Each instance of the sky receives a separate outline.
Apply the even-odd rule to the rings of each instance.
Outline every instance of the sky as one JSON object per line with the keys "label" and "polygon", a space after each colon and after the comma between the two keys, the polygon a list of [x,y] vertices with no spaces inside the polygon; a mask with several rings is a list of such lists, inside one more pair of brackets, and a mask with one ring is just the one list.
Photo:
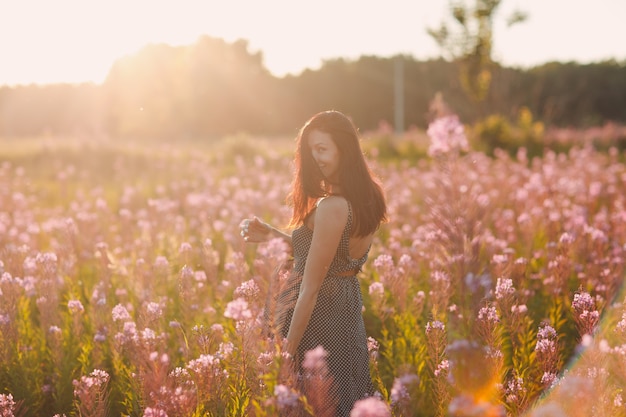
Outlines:
{"label": "sky", "polygon": [[[276,75],[297,74],[306,68],[317,69],[324,60],[337,58],[356,59],[364,54],[385,57],[403,54],[422,60],[440,57],[442,52],[425,30],[437,27],[448,15],[450,0],[318,0],[314,2],[295,0],[0,0],[0,85],[95,82],[102,83],[114,61],[151,43],[165,43],[176,46],[193,44],[202,34],[222,38],[229,42],[239,39],[247,39],[250,52],[262,52],[266,68]],[[626,62],[626,0],[503,0],[495,18],[493,58],[503,65],[526,68],[552,61],[588,63],[611,59]],[[527,20],[511,27],[506,26],[506,17],[516,8],[529,14]]]}

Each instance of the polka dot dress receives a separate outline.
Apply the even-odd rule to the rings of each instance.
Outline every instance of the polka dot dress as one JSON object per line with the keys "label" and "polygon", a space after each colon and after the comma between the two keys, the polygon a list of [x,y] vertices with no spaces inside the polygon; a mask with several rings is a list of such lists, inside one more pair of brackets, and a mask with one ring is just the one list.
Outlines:
{"label": "polka dot dress", "polygon": [[[361,259],[351,259],[349,252],[349,241],[352,225],[352,211],[349,203],[348,218],[337,250],[328,272],[321,286],[313,312],[298,349],[298,361],[302,360],[305,353],[321,345],[328,353],[326,358],[328,369],[332,378],[332,390],[336,398],[328,398],[329,404],[336,403],[336,416],[348,416],[356,400],[373,394],[373,388],[370,374],[366,335],[362,314],[362,297],[359,283],[356,275],[344,276],[348,271],[358,271],[366,261],[369,251]],[[286,337],[303,275],[307,256],[312,240],[313,233],[305,224],[293,231],[292,240],[294,259],[293,272],[284,290],[278,297],[279,304],[292,306],[278,323],[283,336]]]}

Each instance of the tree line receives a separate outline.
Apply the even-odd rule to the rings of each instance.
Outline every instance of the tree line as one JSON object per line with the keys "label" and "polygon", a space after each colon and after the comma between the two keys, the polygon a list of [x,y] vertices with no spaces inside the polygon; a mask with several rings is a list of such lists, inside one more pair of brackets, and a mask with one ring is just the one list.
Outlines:
{"label": "tree line", "polygon": [[321,68],[279,78],[272,75],[264,66],[262,52],[251,52],[245,39],[229,43],[221,39],[204,36],[191,45],[173,46],[162,44],[148,45],[135,54],[116,60],[103,84],[69,84],[6,86],[0,88],[0,136],[9,137],[48,134],[106,135],[112,137],[167,138],[207,138],[239,133],[260,134],[292,134],[303,121],[319,110],[336,109],[348,113],[362,130],[375,129],[381,121],[394,122],[394,66],[402,61],[404,93],[404,129],[410,126],[425,127],[429,120],[429,104],[439,92],[465,123],[473,123],[492,114],[514,117],[521,108],[529,108],[535,119],[554,126],[586,127],[611,122],[626,123],[626,62],[609,61],[584,65],[576,63],[549,63],[529,69],[510,68],[497,65],[493,66],[489,91],[479,102],[462,89],[457,62],[441,59],[419,61],[410,56],[382,57],[363,56],[356,60],[336,59],[325,61]]}

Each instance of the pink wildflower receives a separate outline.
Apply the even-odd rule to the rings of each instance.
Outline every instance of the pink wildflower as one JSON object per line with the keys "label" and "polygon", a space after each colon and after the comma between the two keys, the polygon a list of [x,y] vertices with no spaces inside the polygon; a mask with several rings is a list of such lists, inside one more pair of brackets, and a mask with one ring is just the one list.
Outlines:
{"label": "pink wildflower", "polygon": [[393,384],[390,395],[392,404],[400,402],[409,400],[409,396],[408,387],[418,381],[418,377],[412,374],[408,374],[400,377],[395,378]]}
{"label": "pink wildflower", "polygon": [[82,304],[79,300],[69,300],[68,303],[68,308],[72,314],[79,314],[84,312],[84,308]]}
{"label": "pink wildflower", "polygon": [[368,336],[367,340],[368,352],[370,356],[374,359],[378,358],[379,344],[374,338]]}
{"label": "pink wildflower", "polygon": [[431,122],[427,130],[427,134],[431,140],[428,152],[429,156],[439,156],[448,154],[452,152],[467,151],[469,147],[464,127],[457,115],[452,114],[440,117]]}
{"label": "pink wildflower", "polygon": [[162,256],[158,256],[155,260],[154,265],[155,268],[165,270],[169,267],[169,263],[166,257]]}
{"label": "pink wildflower", "polygon": [[0,394],[0,416],[13,417],[15,409],[16,404],[11,393],[7,394]]}
{"label": "pink wildflower", "polygon": [[478,313],[478,320],[494,324],[498,323],[500,320],[495,306],[487,306],[481,308]]}
{"label": "pink wildflower", "polygon": [[373,282],[369,287],[369,295],[378,300],[382,298],[384,294],[384,285],[380,282]]}
{"label": "pink wildflower", "polygon": [[119,304],[112,309],[112,317],[113,321],[127,321],[131,320],[131,317],[128,311],[123,305]]}
{"label": "pink wildflower", "polygon": [[243,298],[240,297],[228,303],[225,311],[224,316],[238,321],[252,318],[252,314],[248,307],[248,302]]}
{"label": "pink wildflower", "polygon": [[234,296],[241,297],[246,299],[251,300],[255,299],[259,294],[260,290],[257,284],[253,279],[248,280],[242,283],[236,288],[234,292]]}
{"label": "pink wildflower", "polygon": [[274,393],[279,409],[282,409],[296,406],[298,403],[299,395],[290,388],[281,384],[275,385]]}
{"label": "pink wildflower", "polygon": [[328,352],[320,345],[314,349],[310,350],[305,353],[305,357],[302,366],[307,370],[313,372],[320,372],[326,370],[326,359]]}
{"label": "pink wildflower", "polygon": [[143,417],[168,417],[167,413],[164,410],[156,408],[147,407],[144,411]]}
{"label": "pink wildflower", "polygon": [[375,397],[369,397],[361,400],[359,400],[355,403],[353,408],[350,413],[350,417],[391,417],[391,411],[388,405],[380,399]]}
{"label": "pink wildflower", "polygon": [[432,322],[428,322],[426,326],[426,333],[428,334],[435,330],[444,331],[445,327],[444,323],[443,323],[439,321],[434,321]]}
{"label": "pink wildflower", "polygon": [[512,279],[502,278],[498,278],[497,280],[495,292],[496,299],[502,299],[506,297],[515,293],[515,288],[514,288]]}

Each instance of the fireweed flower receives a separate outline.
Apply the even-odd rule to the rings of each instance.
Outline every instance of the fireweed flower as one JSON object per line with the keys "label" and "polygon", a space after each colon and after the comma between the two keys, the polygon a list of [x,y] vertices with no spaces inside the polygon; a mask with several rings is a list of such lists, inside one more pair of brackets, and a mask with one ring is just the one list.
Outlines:
{"label": "fireweed flower", "polygon": [[154,265],[155,268],[161,270],[165,270],[169,267],[169,263],[166,257],[162,256],[158,256],[155,260]]}
{"label": "fireweed flower", "polygon": [[254,300],[259,294],[260,290],[257,284],[253,278],[249,280],[242,283],[235,289],[234,294],[235,297],[242,298],[249,300]]}
{"label": "fireweed flower", "polygon": [[273,363],[275,357],[273,353],[267,352],[261,352],[257,358],[256,362],[261,372],[266,372],[270,367]]}
{"label": "fireweed flower", "polygon": [[119,304],[112,309],[112,317],[113,321],[127,321],[132,320],[132,319],[128,311],[123,305]]}
{"label": "fireweed flower", "polygon": [[463,124],[459,120],[458,116],[453,114],[437,118],[428,125],[427,134],[431,140],[428,152],[429,156],[433,157],[445,155],[454,152],[467,151],[469,147]]}
{"label": "fireweed flower", "polygon": [[138,334],[135,322],[131,321],[124,322],[122,332],[118,332],[115,336],[115,340],[119,343],[123,343],[122,344],[130,342],[134,342],[138,340]]}
{"label": "fireweed flower", "polygon": [[207,354],[203,354],[198,358],[190,361],[187,365],[187,369],[188,369],[199,375],[206,374],[217,376],[222,372],[219,367],[220,363],[220,359],[213,355]]}
{"label": "fireweed flower", "polygon": [[524,383],[523,378],[519,377],[515,377],[508,381],[506,388],[506,400],[509,404],[514,403],[518,403],[524,396],[526,392],[526,388],[524,387]]}
{"label": "fireweed flower", "polygon": [[274,389],[274,394],[279,409],[285,409],[283,408],[293,407],[297,405],[299,400],[299,395],[290,388],[282,384],[277,384]]}
{"label": "fireweed flower", "polygon": [[42,271],[47,274],[50,274],[56,272],[58,259],[56,254],[51,252],[45,252],[43,253],[38,253],[36,256],[35,261],[39,266]]}
{"label": "fireweed flower", "polygon": [[550,372],[544,372],[544,373],[541,379],[541,383],[545,386],[551,388],[555,386],[558,382],[558,377],[556,373]]}
{"label": "fireweed flower", "polygon": [[525,304],[521,304],[519,305],[515,305],[511,306],[511,312],[514,314],[523,314],[527,312],[528,310],[527,306]]}
{"label": "fireweed flower", "polygon": [[182,242],[179,248],[179,253],[181,254],[190,252],[192,249],[192,245],[187,242]]}
{"label": "fireweed flower", "polygon": [[233,343],[229,342],[222,342],[224,343],[220,343],[218,350],[218,355],[223,358],[226,358],[230,356],[234,350],[234,346]]}
{"label": "fireweed flower", "polygon": [[368,352],[371,358],[376,359],[377,359],[379,351],[379,343],[373,338],[368,336],[367,341]]}
{"label": "fireweed flower", "polygon": [[615,331],[624,333],[625,331],[626,333],[626,310],[622,315],[622,316],[621,320],[617,323],[615,330]]}
{"label": "fireweed flower", "polygon": [[248,307],[248,302],[243,298],[240,297],[228,303],[225,311],[223,316],[239,321],[248,319],[252,318],[252,314]]}
{"label": "fireweed flower", "polygon": [[350,417],[391,417],[391,411],[388,405],[380,399],[372,396],[367,398],[356,401],[350,413]]}
{"label": "fireweed flower", "polygon": [[5,417],[13,417],[15,409],[16,404],[11,393],[8,394],[0,394],[0,416]]}
{"label": "fireweed flower", "polygon": [[56,335],[57,334],[61,334],[62,332],[62,331],[58,326],[54,325],[53,325],[49,327],[49,333]]}
{"label": "fireweed flower", "polygon": [[79,314],[84,312],[84,308],[82,304],[79,300],[69,300],[68,303],[68,308],[72,314]]}
{"label": "fireweed flower", "polygon": [[267,241],[265,245],[259,246],[258,251],[260,255],[266,258],[271,259],[278,264],[279,264],[287,260],[289,256],[289,245],[281,238],[274,238]]}
{"label": "fireweed flower", "polygon": [[440,331],[444,331],[445,329],[445,324],[440,321],[436,321],[432,322],[428,322],[426,326],[426,334],[430,334],[432,332],[437,330]]}
{"label": "fireweed flower", "polygon": [[368,292],[369,290],[369,295],[377,302],[381,301],[384,295],[384,285],[380,282],[373,282],[369,287]]}
{"label": "fireweed flower", "polygon": [[444,376],[448,374],[450,365],[448,360],[444,359],[437,365],[437,369],[433,372],[436,377],[440,376]]}
{"label": "fireweed flower", "polygon": [[163,314],[163,310],[160,304],[155,302],[148,302],[146,306],[146,310],[148,314],[152,319],[156,319],[160,318]]}
{"label": "fireweed flower", "polygon": [[147,407],[144,411],[143,417],[168,417],[167,413],[164,410],[156,408]]}
{"label": "fireweed flower", "polygon": [[96,369],[88,376],[83,376],[78,380],[73,380],[74,390],[74,395],[77,397],[82,398],[87,395],[89,395],[89,392],[94,389],[97,389],[104,386],[109,380],[109,374],[103,370]]}
{"label": "fireweed flower", "polygon": [[199,283],[203,283],[207,281],[207,279],[206,272],[202,270],[198,270],[194,272],[194,277],[195,281]]}
{"label": "fireweed flower", "polygon": [[148,342],[152,342],[157,340],[157,336],[154,330],[151,329],[146,327],[141,332],[141,337],[143,341]]}
{"label": "fireweed flower", "polygon": [[481,308],[478,313],[478,320],[491,324],[497,324],[500,320],[495,306],[487,306]]}
{"label": "fireweed flower", "polygon": [[186,281],[190,281],[195,277],[194,270],[190,267],[187,265],[185,265],[181,268],[180,275],[181,280]]}
{"label": "fireweed flower", "polygon": [[392,282],[396,273],[395,267],[393,259],[391,255],[385,254],[381,254],[373,262],[375,270],[378,272],[380,282],[384,284],[387,283]]}
{"label": "fireweed flower", "polygon": [[581,334],[591,334],[599,320],[599,313],[596,309],[595,302],[589,293],[585,292],[574,294],[574,298],[572,304],[572,308],[575,313],[575,318]]}
{"label": "fireweed flower", "polygon": [[504,278],[498,278],[496,283],[495,294],[496,299],[500,300],[506,297],[515,293],[515,288],[514,288],[512,279]]}
{"label": "fireweed flower", "polygon": [[408,390],[410,386],[418,381],[418,377],[413,374],[407,374],[400,377],[395,378],[393,384],[390,394],[392,405],[403,401],[409,400],[409,392]]}
{"label": "fireweed flower", "polygon": [[302,364],[303,368],[311,372],[324,372],[326,369],[326,359],[328,352],[320,345],[314,349],[310,350],[305,353],[305,357]]}
{"label": "fireweed flower", "polygon": [[218,323],[211,325],[210,329],[211,329],[212,333],[213,331],[216,335],[220,336],[224,333],[224,329],[222,325]]}

